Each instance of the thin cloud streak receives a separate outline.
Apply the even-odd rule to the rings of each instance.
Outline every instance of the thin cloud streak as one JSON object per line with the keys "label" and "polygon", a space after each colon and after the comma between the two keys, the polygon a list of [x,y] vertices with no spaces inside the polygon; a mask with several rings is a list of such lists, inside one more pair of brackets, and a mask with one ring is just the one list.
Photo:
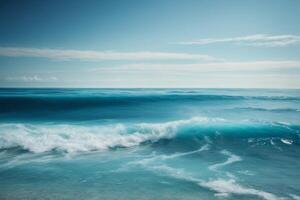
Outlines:
{"label": "thin cloud streak", "polygon": [[254,61],[232,62],[216,62],[204,63],[182,64],[155,63],[140,63],[128,64],[111,67],[104,67],[93,69],[93,71],[117,71],[121,70],[128,71],[136,71],[151,70],[164,71],[166,70],[172,72],[181,72],[185,71],[198,72],[224,72],[247,71],[257,71],[276,70],[280,70],[295,69],[300,70],[300,61],[296,60],[285,60],[281,61],[267,60],[261,61]]}
{"label": "thin cloud streak", "polygon": [[105,51],[93,51],[71,50],[51,49],[29,48],[0,47],[0,56],[15,57],[36,57],[53,59],[66,60],[75,60],[73,59],[80,60],[90,61],[113,60],[193,60],[210,61],[214,61],[218,59],[208,55],[196,54],[183,53],[163,52],[152,52],[148,51],[132,52],[127,52]]}
{"label": "thin cloud streak", "polygon": [[226,38],[208,38],[185,42],[181,42],[178,44],[187,45],[204,45],[218,43],[231,43],[249,46],[273,47],[279,47],[291,45],[300,43],[300,36],[296,35],[271,35],[261,34],[257,34],[255,35],[251,35],[238,37]]}

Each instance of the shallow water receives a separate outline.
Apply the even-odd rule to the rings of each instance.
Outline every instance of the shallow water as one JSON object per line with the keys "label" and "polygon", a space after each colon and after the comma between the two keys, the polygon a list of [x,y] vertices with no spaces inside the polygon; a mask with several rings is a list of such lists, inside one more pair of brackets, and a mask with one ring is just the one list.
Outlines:
{"label": "shallow water", "polygon": [[0,89],[0,199],[213,199],[300,199],[300,90],[208,89]]}

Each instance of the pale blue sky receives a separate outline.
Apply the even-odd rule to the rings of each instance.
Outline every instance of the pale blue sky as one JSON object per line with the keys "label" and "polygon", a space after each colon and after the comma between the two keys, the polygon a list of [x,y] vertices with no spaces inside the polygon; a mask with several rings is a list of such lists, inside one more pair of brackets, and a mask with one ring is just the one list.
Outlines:
{"label": "pale blue sky", "polygon": [[0,87],[192,87],[217,88],[221,87],[276,88],[300,88],[300,1],[294,0],[253,0],[249,1],[231,0],[150,0],[145,0],[67,1],[50,0],[46,1],[6,1],[0,0]]}

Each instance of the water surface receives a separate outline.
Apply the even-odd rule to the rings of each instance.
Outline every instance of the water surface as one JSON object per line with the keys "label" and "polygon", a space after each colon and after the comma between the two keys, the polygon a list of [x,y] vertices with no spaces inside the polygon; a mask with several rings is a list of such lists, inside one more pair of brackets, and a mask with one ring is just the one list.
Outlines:
{"label": "water surface", "polygon": [[148,199],[186,199],[264,199],[268,200],[285,199],[300,199],[300,90],[214,89],[0,89],[0,199]]}

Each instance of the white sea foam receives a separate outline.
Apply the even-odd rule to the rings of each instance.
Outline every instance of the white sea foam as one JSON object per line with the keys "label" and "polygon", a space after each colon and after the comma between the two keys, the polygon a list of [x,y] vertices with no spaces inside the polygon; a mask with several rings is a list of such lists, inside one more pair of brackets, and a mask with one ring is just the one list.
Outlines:
{"label": "white sea foam", "polygon": [[7,162],[0,165],[0,168],[12,168],[17,166],[26,164],[31,163],[29,164],[36,163],[46,163],[54,160],[58,160],[60,158],[53,156],[55,155],[49,155],[37,156],[35,156],[39,154],[31,154],[33,155],[26,154],[22,154],[14,157]]}
{"label": "white sea foam", "polygon": [[276,196],[276,195],[263,191],[255,189],[242,186],[237,183],[236,182],[235,180],[231,179],[227,180],[221,179],[215,179],[217,180],[206,181],[208,182],[202,181],[198,184],[201,186],[217,192],[222,195],[230,194],[245,195],[252,195],[260,197],[266,200],[276,200],[281,199]]}
{"label": "white sea foam", "polygon": [[137,165],[150,166],[150,164],[156,163],[158,161],[163,161],[176,158],[185,156],[193,154],[200,153],[201,152],[209,149],[209,144],[208,146],[207,144],[196,150],[187,152],[181,152],[183,153],[178,152],[170,155],[156,155],[155,153],[148,158],[146,158],[136,161],[130,162],[129,165]]}
{"label": "white sea foam", "polygon": [[300,200],[300,196],[294,194],[290,194],[290,195],[292,198],[292,199],[296,200]]}
{"label": "white sea foam", "polygon": [[255,175],[252,171],[246,170],[241,170],[237,172],[240,174],[241,174],[249,176],[254,176]]}
{"label": "white sea foam", "polygon": [[176,158],[189,155],[201,152],[209,149],[209,145],[205,144],[207,145],[205,145],[200,148],[196,150],[187,152],[179,153],[180,152],[169,155],[163,155],[159,157],[159,159],[164,160]]}
{"label": "white sea foam", "polygon": [[195,178],[190,174],[188,173],[183,169],[174,168],[164,164],[160,165],[151,166],[150,169],[154,171],[163,173],[163,174],[171,176],[178,179],[190,181],[195,182],[199,181],[199,180]]}
{"label": "white sea foam", "polygon": [[281,139],[281,142],[285,144],[290,145],[293,143],[293,140],[285,139]]}
{"label": "white sea foam", "polygon": [[165,174],[174,178],[194,183],[200,186],[200,187],[208,189],[217,192],[214,196],[222,197],[226,197],[232,194],[239,195],[249,195],[256,196],[262,198],[266,200],[277,200],[282,199],[271,193],[260,190],[255,189],[250,187],[246,187],[239,184],[233,179],[227,179],[229,180],[222,179],[218,179],[206,181],[199,178],[195,177],[191,174],[187,172],[183,169],[174,168],[164,164],[161,165],[147,166],[148,169],[153,170],[156,172]]}
{"label": "white sea foam", "polygon": [[212,170],[216,170],[221,167],[231,164],[235,162],[241,161],[242,159],[238,156],[226,150],[222,150],[221,153],[224,155],[228,156],[228,158],[225,162],[221,163],[219,163],[209,166],[209,169]]}
{"label": "white sea foam", "polygon": [[[183,153],[177,153],[170,155],[153,155],[149,158],[144,159],[130,163],[131,164],[137,164],[143,166],[145,169],[153,171],[160,174],[169,176],[177,179],[186,181],[191,182],[200,186],[200,187],[208,189],[216,192],[214,196],[221,197],[227,197],[232,194],[241,195],[249,195],[256,196],[262,198],[266,200],[277,200],[282,199],[271,193],[255,189],[250,187],[246,187],[239,184],[235,181],[235,177],[229,174],[230,179],[224,180],[226,179],[218,179],[206,181],[199,177],[195,177],[192,173],[187,172],[184,168],[175,168],[168,165],[163,162],[156,162],[159,161],[163,161],[169,159],[175,158],[203,151],[208,150],[209,145],[204,145],[203,147],[197,150]],[[220,153],[229,156],[228,160],[226,162],[214,165],[217,168],[234,162],[241,161],[240,157],[237,156],[225,150]]]}
{"label": "white sea foam", "polygon": [[15,147],[20,147],[31,152],[38,153],[56,150],[70,153],[82,151],[105,150],[116,147],[130,147],[135,146],[147,141],[154,142],[164,138],[168,139],[174,137],[177,133],[179,128],[186,125],[198,123],[206,123],[212,121],[216,121],[221,119],[195,118],[187,120],[181,120],[168,122],[164,123],[148,124],[147,123],[137,124],[130,127],[121,124],[102,126],[91,126],[69,125],[36,125],[14,124],[4,124],[0,125],[0,149]]}

